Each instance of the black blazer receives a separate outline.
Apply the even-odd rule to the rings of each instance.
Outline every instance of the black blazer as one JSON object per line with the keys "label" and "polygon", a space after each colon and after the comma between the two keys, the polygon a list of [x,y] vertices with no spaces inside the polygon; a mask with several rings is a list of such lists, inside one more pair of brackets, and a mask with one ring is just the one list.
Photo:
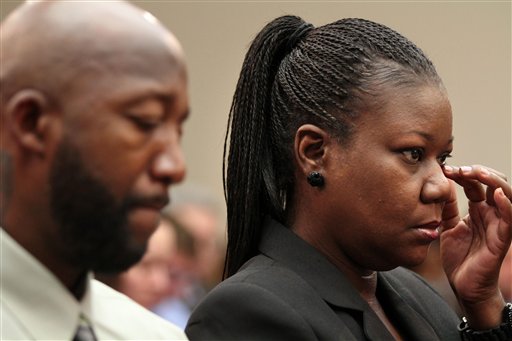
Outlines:
{"label": "black blazer", "polygon": [[[386,328],[341,272],[314,248],[276,221],[269,220],[265,225],[260,246],[260,254],[250,260],[234,275],[217,286],[195,309],[186,328],[186,334],[192,341],[197,340],[394,340]],[[402,267],[391,271],[378,273],[377,295],[382,306],[407,340],[461,340],[457,327],[459,320],[457,316],[442,299],[421,277]]]}

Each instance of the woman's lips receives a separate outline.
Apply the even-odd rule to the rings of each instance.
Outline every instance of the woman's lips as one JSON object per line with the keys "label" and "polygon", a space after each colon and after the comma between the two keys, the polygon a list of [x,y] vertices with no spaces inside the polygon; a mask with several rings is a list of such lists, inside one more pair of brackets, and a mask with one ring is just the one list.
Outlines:
{"label": "woman's lips", "polygon": [[431,241],[438,239],[440,235],[439,231],[439,227],[441,223],[438,221],[433,221],[426,224],[423,224],[415,227],[416,230],[421,233],[421,234],[426,240]]}

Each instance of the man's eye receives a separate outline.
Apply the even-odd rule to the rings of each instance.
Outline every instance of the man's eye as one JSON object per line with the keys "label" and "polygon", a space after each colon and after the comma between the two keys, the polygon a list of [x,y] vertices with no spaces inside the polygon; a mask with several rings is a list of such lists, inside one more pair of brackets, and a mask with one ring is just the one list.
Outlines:
{"label": "man's eye", "polygon": [[138,128],[144,131],[148,131],[152,130],[158,126],[159,122],[155,120],[134,116],[130,116],[131,119],[135,124]]}
{"label": "man's eye", "polygon": [[415,164],[421,161],[423,157],[423,150],[419,148],[410,148],[412,149],[408,149],[401,151],[402,154],[405,158],[406,162],[410,163],[411,164]]}

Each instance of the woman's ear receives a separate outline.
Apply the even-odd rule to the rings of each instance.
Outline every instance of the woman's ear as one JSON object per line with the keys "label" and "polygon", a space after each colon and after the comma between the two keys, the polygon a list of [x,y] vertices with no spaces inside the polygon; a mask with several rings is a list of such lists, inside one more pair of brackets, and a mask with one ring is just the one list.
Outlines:
{"label": "woman's ear", "polygon": [[48,131],[48,124],[50,120],[48,100],[42,93],[36,90],[26,89],[18,92],[8,100],[6,107],[6,122],[7,128],[15,145],[29,152],[40,154],[45,152],[46,135]]}
{"label": "woman's ear", "polygon": [[294,146],[294,152],[296,161],[303,174],[306,175],[313,171],[322,171],[327,150],[331,141],[330,135],[323,129],[311,124],[305,124],[298,128],[295,135]]}

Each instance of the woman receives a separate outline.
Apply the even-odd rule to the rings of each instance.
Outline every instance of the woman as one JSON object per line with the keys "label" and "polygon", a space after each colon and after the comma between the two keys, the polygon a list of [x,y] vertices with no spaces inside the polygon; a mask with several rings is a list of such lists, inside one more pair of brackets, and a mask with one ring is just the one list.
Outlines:
{"label": "woman", "polygon": [[[379,340],[396,339],[425,340],[512,336],[507,307],[498,289],[498,269],[511,241],[512,191],[502,174],[483,166],[451,167],[444,165],[452,150],[452,113],[445,89],[433,65],[418,47],[387,27],[363,19],[346,19],[316,28],[295,16],[283,16],[269,23],[254,40],[245,59],[230,113],[229,147],[225,184],[228,213],[228,244],[225,279],[196,309],[189,321],[186,331],[191,340],[248,340]],[[441,298],[419,277],[400,267],[417,265],[425,259],[430,243],[440,237],[444,268],[468,320],[457,327],[460,321]],[[455,182],[463,186],[469,201],[469,216],[460,219],[454,191]]]}

